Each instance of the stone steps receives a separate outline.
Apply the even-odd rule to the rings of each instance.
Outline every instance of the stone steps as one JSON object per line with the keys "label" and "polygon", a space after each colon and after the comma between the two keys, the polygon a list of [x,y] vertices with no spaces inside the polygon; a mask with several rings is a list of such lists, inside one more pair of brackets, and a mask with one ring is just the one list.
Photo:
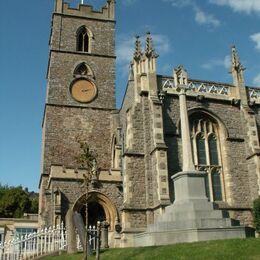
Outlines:
{"label": "stone steps", "polygon": [[211,240],[228,239],[237,238],[246,238],[245,231],[245,227],[231,227],[229,228],[206,228],[198,229],[200,228],[190,229],[177,229],[173,230],[161,231],[146,232],[135,235],[134,244],[136,246],[149,246],[164,245],[180,243],[185,242],[206,241]]}
{"label": "stone steps", "polygon": [[232,223],[231,219],[227,218],[213,218],[209,219],[205,218],[207,219],[192,219],[175,222],[158,222],[147,227],[147,232],[166,231],[171,230],[196,228],[227,228],[232,227]]}
{"label": "stone steps", "polygon": [[183,214],[185,214],[185,219],[196,219],[200,218],[215,219],[220,219],[224,218],[226,214],[219,210],[210,210],[212,211],[206,210],[199,210],[201,211],[195,210],[197,211],[190,211],[172,212],[168,212],[168,213],[161,216],[161,217],[157,219],[158,222],[171,221],[169,222],[180,221],[183,219]]}
{"label": "stone steps", "polygon": [[205,173],[197,172],[183,172],[175,175],[175,202],[166,208],[164,214],[157,218],[153,224],[148,225],[146,232],[138,234],[134,236],[134,242],[136,246],[145,246],[171,244],[182,242],[188,242],[217,239],[240,238],[246,237],[245,227],[239,226],[239,222],[231,219],[226,212],[216,209],[216,205],[208,200],[206,197],[204,177]]}

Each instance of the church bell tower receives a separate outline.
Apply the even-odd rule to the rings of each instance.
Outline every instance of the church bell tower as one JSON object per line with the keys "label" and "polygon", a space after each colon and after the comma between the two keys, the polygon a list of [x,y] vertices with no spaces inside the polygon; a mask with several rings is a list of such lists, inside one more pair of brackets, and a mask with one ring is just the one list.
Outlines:
{"label": "church bell tower", "polygon": [[87,143],[97,156],[98,167],[103,171],[108,171],[111,167],[110,163],[111,122],[112,114],[115,109],[115,0],[108,0],[100,11],[93,10],[92,6],[85,4],[79,4],[75,9],[62,0],[55,0],[49,44],[50,48],[47,75],[47,88],[46,101],[43,122],[42,160],[40,186],[40,203],[39,207],[40,225],[45,226],[55,225],[65,220],[67,212],[81,195],[80,182],[75,158],[79,152],[79,140]]}

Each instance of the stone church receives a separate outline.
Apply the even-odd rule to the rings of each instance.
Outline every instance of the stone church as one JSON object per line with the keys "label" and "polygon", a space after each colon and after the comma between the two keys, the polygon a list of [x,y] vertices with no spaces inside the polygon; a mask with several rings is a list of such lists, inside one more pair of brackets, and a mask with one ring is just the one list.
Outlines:
{"label": "stone church", "polygon": [[[78,211],[86,219],[86,203],[88,207],[88,223],[95,226],[98,221],[106,221],[109,227],[109,246],[114,247],[139,245],[134,242],[137,235],[153,230],[155,223],[169,231],[169,223],[176,222],[175,230],[178,226],[177,213],[169,213],[169,208],[186,198],[191,204],[184,204],[178,209],[171,209],[185,217],[187,211],[182,211],[187,205],[187,210],[198,207],[203,214],[207,211],[202,204],[218,209],[213,214],[219,223],[223,221],[221,213],[226,212],[229,220],[236,221],[243,227],[252,225],[252,201],[260,194],[259,145],[260,117],[260,92],[258,88],[246,86],[244,80],[244,68],[240,62],[236,48],[232,47],[232,63],[231,68],[233,84],[191,79],[182,65],[174,69],[172,75],[164,76],[157,74],[156,64],[158,56],[153,47],[152,36],[147,33],[144,51],[137,36],[125,94],[120,110],[115,107],[115,0],[109,0],[99,12],[86,4],[73,8],[62,0],[55,0],[54,10],[49,44],[50,48],[47,75],[47,94],[43,120],[42,143],[42,161],[40,183],[39,226],[49,226],[58,224],[63,221],[69,230],[74,230],[73,214]],[[80,142],[86,142],[96,156],[96,174],[87,191],[84,185],[86,169],[78,167],[77,158],[81,154]],[[197,180],[179,183],[179,172]],[[202,197],[200,205],[192,203]],[[174,216],[170,221],[166,214]],[[196,211],[195,218],[201,220]],[[214,223],[212,219],[206,223]]]}

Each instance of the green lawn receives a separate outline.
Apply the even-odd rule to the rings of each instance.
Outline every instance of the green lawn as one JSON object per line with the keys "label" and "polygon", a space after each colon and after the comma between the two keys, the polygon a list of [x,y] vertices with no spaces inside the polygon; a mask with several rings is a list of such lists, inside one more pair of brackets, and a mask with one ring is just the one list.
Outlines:
{"label": "green lawn", "polygon": [[[228,259],[226,260],[235,259],[246,259],[244,260],[256,259],[260,260],[260,239],[251,238],[249,239],[241,239],[223,240],[180,244],[174,245],[137,248],[114,249],[110,249],[102,251],[100,257],[101,260],[128,260],[137,259],[142,260],[147,259],[151,260],[156,259],[162,260],[175,259],[173,260],[182,259],[196,260],[211,259]],[[45,260],[78,260],[82,259],[82,254],[68,255],[64,254],[60,256],[42,258]],[[94,260],[95,256],[91,256],[90,259]]]}

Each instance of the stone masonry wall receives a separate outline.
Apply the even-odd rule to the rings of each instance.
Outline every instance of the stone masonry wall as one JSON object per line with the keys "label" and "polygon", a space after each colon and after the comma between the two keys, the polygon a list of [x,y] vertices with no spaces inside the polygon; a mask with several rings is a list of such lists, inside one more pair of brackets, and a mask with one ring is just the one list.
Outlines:
{"label": "stone masonry wall", "polygon": [[63,165],[73,167],[77,167],[75,158],[80,152],[79,144],[77,138],[88,143],[90,147],[97,155],[98,166],[104,169],[109,169],[111,166],[111,129],[111,110],[104,110],[85,108],[64,107],[56,106],[47,106],[45,113],[46,121],[44,151],[44,173],[49,175],[49,167],[53,164]]}
{"label": "stone masonry wall", "polygon": [[124,161],[125,159],[125,167],[127,168],[126,177],[125,175],[124,189],[127,190],[127,199],[125,202],[125,207],[129,208],[134,208],[141,209],[145,208],[146,204],[145,182],[145,168],[143,156],[127,155],[126,155]]}

